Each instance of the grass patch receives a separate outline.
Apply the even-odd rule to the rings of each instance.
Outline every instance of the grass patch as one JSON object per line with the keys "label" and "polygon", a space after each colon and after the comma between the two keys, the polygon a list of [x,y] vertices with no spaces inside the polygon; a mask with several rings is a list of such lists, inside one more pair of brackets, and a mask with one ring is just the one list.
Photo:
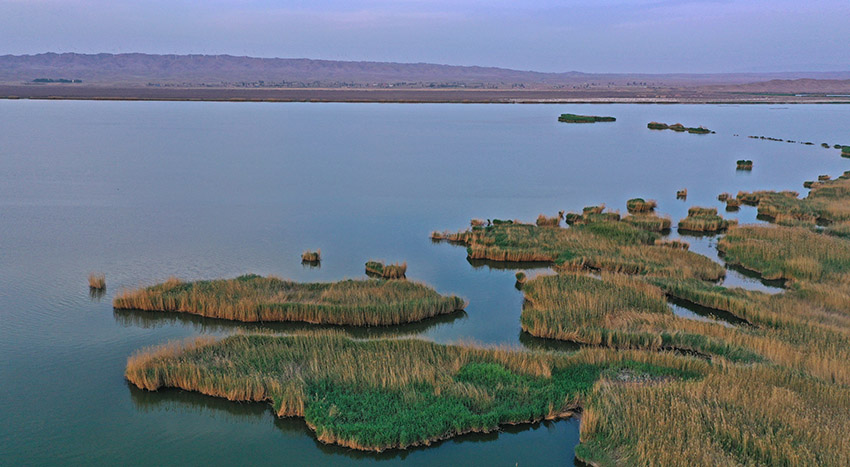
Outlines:
{"label": "grass patch", "polygon": [[461,310],[466,306],[463,300],[455,296],[442,296],[426,285],[405,281],[365,280],[347,280],[331,283],[297,283],[273,277],[263,277],[256,275],[245,275],[234,279],[185,282],[172,278],[164,283],[132,291],[122,291],[113,301],[114,308],[191,313],[207,317],[249,322],[268,321],[295,321],[326,324],[363,326],[390,325],[419,321],[431,317]]}
{"label": "grass patch", "polygon": [[149,349],[130,357],[124,376],[133,384],[146,390],[174,387],[238,401],[268,401],[280,417],[302,416],[320,441],[362,450],[376,451],[422,445],[464,433],[494,431],[501,425],[568,417],[601,378],[624,371],[641,375],[641,379],[668,379],[695,380],[708,370],[707,363],[668,356],[594,350],[590,349],[571,355],[484,349],[465,346],[450,346],[415,340],[388,340],[356,341],[331,334],[282,337],[254,335],[231,336],[220,341],[204,340]]}

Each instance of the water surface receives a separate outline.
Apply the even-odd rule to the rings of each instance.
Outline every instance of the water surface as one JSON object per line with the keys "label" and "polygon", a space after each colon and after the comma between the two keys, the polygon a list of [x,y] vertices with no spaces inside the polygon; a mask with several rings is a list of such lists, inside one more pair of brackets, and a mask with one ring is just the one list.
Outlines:
{"label": "water surface", "polygon": [[[299,464],[399,463],[562,464],[572,462],[579,421],[573,420],[504,429],[500,434],[466,436],[425,449],[374,455],[318,444],[300,420],[277,420],[263,404],[239,404],[177,391],[146,393],[130,387],[122,377],[127,356],[137,349],[200,334],[224,335],[243,329],[299,330],[317,327],[297,324],[239,324],[171,314],[112,311],[111,298],[121,288],[152,284],[173,275],[186,279],[229,277],[249,272],[277,275],[299,281],[323,281],[362,277],[365,260],[408,261],[408,276],[470,300],[465,313],[395,328],[348,331],[358,337],[419,337],[440,342],[466,341],[558,350],[574,349],[520,333],[521,292],[514,287],[514,270],[466,260],[464,249],[428,240],[429,231],[464,228],[471,217],[532,219],[601,202],[625,212],[625,200],[637,196],[658,199],[659,211],[679,220],[692,205],[718,206],[717,193],[759,189],[800,189],[803,181],[850,169],[850,162],[833,149],[746,139],[751,134],[814,142],[849,143],[850,106],[797,106],[775,110],[766,106],[600,105],[297,104],[146,102],[0,101],[0,347],[0,464],[127,464],[276,463]],[[694,135],[646,130],[649,120],[709,126],[716,135]],[[577,125],[557,123],[557,114],[569,112],[617,116],[617,122]],[[776,292],[778,288],[731,270],[724,284]],[[108,288],[103,297],[90,297],[85,277],[94,270],[106,273]],[[716,259],[716,237],[688,238],[693,250]],[[321,268],[301,267],[301,251],[322,248]],[[755,170],[746,174],[735,170],[736,159],[753,159]],[[729,216],[755,223],[755,209],[745,207]],[[674,199],[679,188],[689,189],[687,202]]]}

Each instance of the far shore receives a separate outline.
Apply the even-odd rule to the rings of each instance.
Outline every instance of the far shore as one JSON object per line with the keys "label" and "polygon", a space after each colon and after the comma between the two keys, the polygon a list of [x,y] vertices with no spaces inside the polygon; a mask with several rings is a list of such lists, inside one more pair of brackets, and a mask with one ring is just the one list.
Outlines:
{"label": "far shore", "polygon": [[0,99],[81,100],[172,101],[258,102],[338,102],[361,103],[508,103],[541,104],[587,103],[682,104],[849,104],[850,100],[848,96],[768,94],[721,92],[696,88],[642,89],[615,88],[610,90],[598,89],[585,90],[545,89],[520,90],[512,89],[372,89],[350,88],[241,88],[124,86],[0,84]]}

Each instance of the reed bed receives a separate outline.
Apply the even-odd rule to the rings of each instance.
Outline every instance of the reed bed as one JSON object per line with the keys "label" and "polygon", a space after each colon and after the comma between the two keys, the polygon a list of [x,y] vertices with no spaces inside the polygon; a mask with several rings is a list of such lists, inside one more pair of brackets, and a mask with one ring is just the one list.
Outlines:
{"label": "reed bed", "polygon": [[813,232],[807,229],[773,226],[745,226],[731,231],[719,241],[717,247],[723,254],[726,261],[757,272],[766,279],[821,281],[844,280],[845,275],[850,273],[850,242],[845,240]]}
{"label": "reed bed", "polygon": [[302,253],[301,258],[302,262],[308,262],[313,263],[321,261],[321,250],[319,249],[316,251],[312,251],[308,250]]}
{"label": "reed bed", "polygon": [[623,221],[641,229],[653,232],[664,232],[670,230],[672,223],[671,219],[666,216],[662,217],[654,214],[633,214],[622,218]]}
{"label": "reed bed", "polygon": [[850,175],[846,172],[835,179],[822,179],[817,182],[806,182],[803,186],[810,189],[808,196],[800,200],[798,192],[788,191],[779,192],[771,191],[762,191],[749,193],[741,192],[738,196],[748,204],[757,205],[759,215],[777,222],[781,221],[785,224],[812,226],[817,223],[824,223],[850,221]]}
{"label": "reed bed", "polygon": [[405,262],[386,265],[383,262],[371,260],[366,262],[365,267],[366,273],[369,275],[385,279],[402,279],[406,277],[407,263]]}
{"label": "reed bed", "polygon": [[606,220],[584,224],[575,224],[567,229],[555,229],[526,225],[503,225],[465,231],[447,235],[446,239],[455,243],[466,245],[468,258],[494,261],[517,262],[551,262],[559,270],[594,270],[666,277],[671,276],[685,276],[714,281],[724,277],[725,271],[721,266],[705,257],[687,251],[653,245],[659,235],[633,226],[627,222]]}
{"label": "reed bed", "polygon": [[664,292],[657,287],[637,278],[619,274],[603,274],[601,279],[575,273],[565,273],[555,276],[541,276],[524,284],[525,301],[521,317],[522,329],[534,336],[618,348],[637,348],[654,350],[677,349],[707,355],[716,355],[735,361],[755,361],[759,359],[755,353],[694,331],[705,324],[690,325],[687,320],[673,315],[667,304]]}
{"label": "reed bed", "polygon": [[696,127],[687,127],[680,123],[676,123],[671,125],[654,121],[647,124],[647,128],[654,130],[671,130],[677,132],[686,132],[696,134],[707,134],[712,133],[712,131],[702,126]]}
{"label": "reed bed", "polygon": [[657,202],[654,200],[645,200],[642,198],[632,198],[627,201],[627,211],[632,214],[639,213],[648,213],[654,211],[657,206]]}
{"label": "reed bed", "polygon": [[815,381],[794,371],[766,366],[731,366],[718,369],[702,380],[658,385],[623,385],[604,383],[596,385],[584,407],[577,458],[595,465],[654,465],[677,466],[714,465],[850,465],[850,422],[846,416],[850,393],[847,388]]}
{"label": "reed bed", "polygon": [[255,275],[244,275],[235,279],[185,282],[172,278],[164,283],[132,291],[123,291],[112,301],[115,309],[133,309],[150,311],[183,312],[207,317],[249,322],[268,321],[295,321],[326,324],[362,326],[392,325],[413,322],[463,309],[466,303],[457,296],[442,296],[426,285],[405,281],[363,280],[347,280],[331,283],[299,283]]}
{"label": "reed bed", "polygon": [[137,387],[153,391],[170,386],[231,400],[269,402],[279,417],[302,416],[319,441],[370,451],[425,445],[464,433],[494,431],[501,425],[569,417],[598,380],[624,372],[645,380],[696,380],[709,369],[705,362],[635,353],[589,350],[570,355],[443,345],[413,339],[356,341],[331,333],[283,337],[263,335],[235,335],[216,342],[202,341],[143,350],[129,358],[124,376]]}
{"label": "reed bed", "polygon": [[679,221],[678,227],[680,231],[707,233],[711,233],[723,231],[736,224],[737,220],[727,220],[718,215],[717,208],[692,207],[689,208],[687,217]]}
{"label": "reed bed", "polygon": [[88,282],[90,289],[101,290],[105,290],[106,286],[105,274],[101,273],[90,273],[88,277]]}

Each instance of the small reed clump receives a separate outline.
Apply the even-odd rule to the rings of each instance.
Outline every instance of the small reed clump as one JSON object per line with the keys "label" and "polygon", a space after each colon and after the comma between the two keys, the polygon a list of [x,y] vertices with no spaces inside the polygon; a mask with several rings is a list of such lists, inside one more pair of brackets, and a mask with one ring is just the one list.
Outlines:
{"label": "small reed clump", "polygon": [[645,200],[642,198],[632,198],[627,201],[627,209],[629,213],[647,213],[653,211],[657,206],[657,202],[654,200]]}
{"label": "small reed clump", "polygon": [[398,263],[386,265],[383,262],[371,260],[366,262],[365,267],[366,273],[371,276],[378,277],[385,279],[402,279],[406,277],[407,264],[406,262],[399,264]]}
{"label": "small reed clump", "polygon": [[321,250],[319,249],[315,251],[308,250],[302,253],[301,258],[302,262],[316,263],[321,260]]}
{"label": "small reed clump", "polygon": [[559,227],[561,220],[563,220],[565,215],[564,211],[559,211],[558,215],[554,217],[548,217],[543,214],[539,215],[536,221],[536,225],[542,227]]}
{"label": "small reed clump", "polygon": [[88,281],[90,289],[101,290],[105,289],[106,287],[105,275],[101,273],[91,273],[88,278]]}
{"label": "small reed clump", "polygon": [[738,199],[733,197],[731,197],[726,200],[726,210],[729,211],[736,211],[740,208],[741,204],[741,200]]}
{"label": "small reed clump", "polygon": [[751,160],[737,160],[736,165],[737,163],[737,170],[752,170],[753,166],[753,161]]}
{"label": "small reed clump", "polygon": [[485,221],[481,219],[471,219],[470,222],[470,226],[473,227],[481,227],[486,225],[486,221]]}
{"label": "small reed clump", "polygon": [[725,192],[718,195],[718,201],[725,202],[729,199],[733,197],[732,196],[730,193],[728,193]]}
{"label": "small reed clump", "polygon": [[725,230],[731,225],[735,225],[738,221],[724,219],[717,214],[717,208],[691,207],[688,212],[688,216],[679,222],[679,231],[711,233]]}
{"label": "small reed clump", "polygon": [[828,181],[831,179],[830,175],[827,174],[823,174],[818,176],[818,181]]}
{"label": "small reed clump", "polygon": [[682,189],[677,191],[676,196],[677,199],[687,199],[688,194],[688,190],[686,189]]}
{"label": "small reed clump", "polygon": [[519,271],[515,274],[516,282],[519,284],[523,284],[527,281],[527,276],[525,272],[523,271]]}

